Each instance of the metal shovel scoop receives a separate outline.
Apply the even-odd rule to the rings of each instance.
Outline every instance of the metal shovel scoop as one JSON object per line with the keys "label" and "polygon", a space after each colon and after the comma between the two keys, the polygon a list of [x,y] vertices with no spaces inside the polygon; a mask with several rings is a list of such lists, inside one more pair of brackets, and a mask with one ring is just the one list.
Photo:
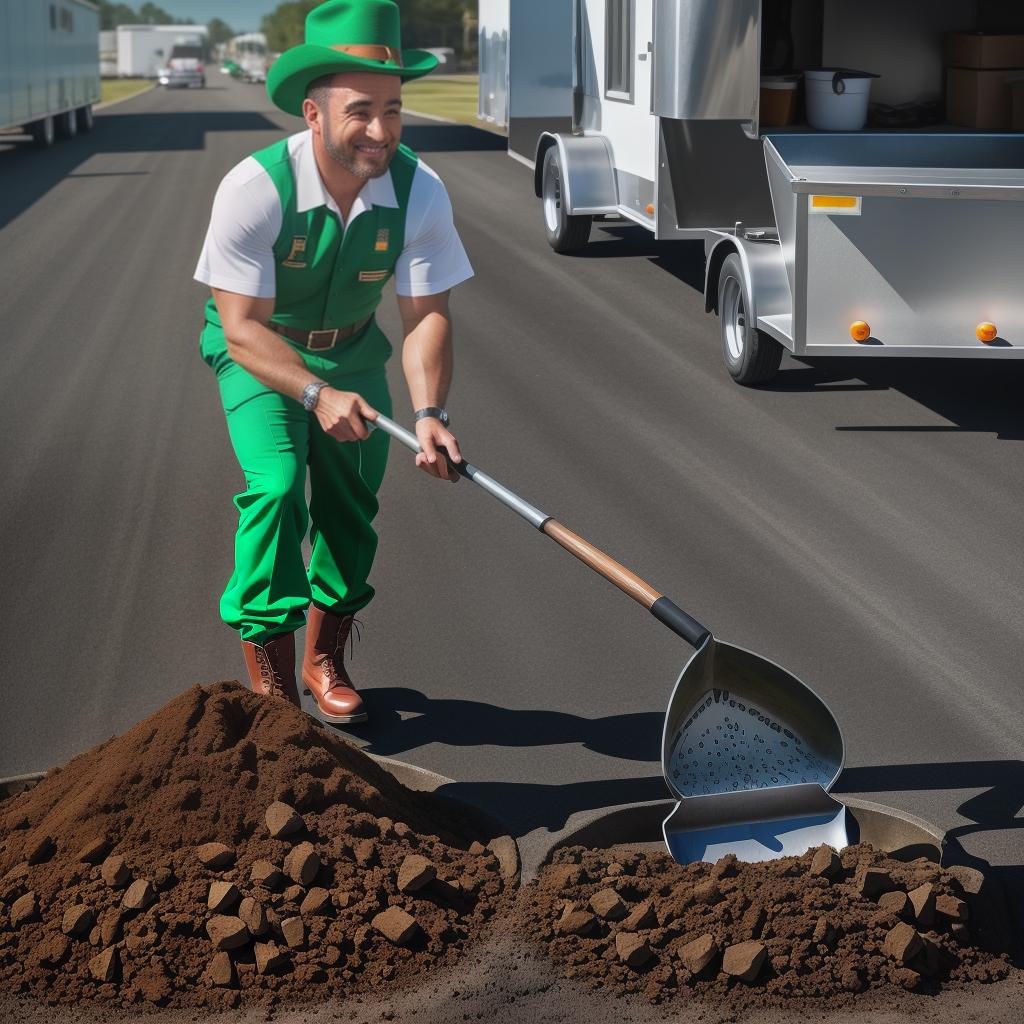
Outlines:
{"label": "metal shovel scoop", "polygon": [[[799,679],[765,658],[718,640],[700,623],[621,564],[469,463],[449,463],[450,468],[477,484],[644,607],[696,649],[684,667],[673,689],[665,720],[662,745],[662,767],[668,785],[679,803],[663,824],[666,843],[676,861],[715,860],[730,852],[746,862],[799,854],[825,842],[839,850],[849,844],[844,807],[827,793],[841,771],[845,749],[839,726],[824,702]],[[421,450],[416,436],[381,414],[369,427],[381,429],[413,451]]]}

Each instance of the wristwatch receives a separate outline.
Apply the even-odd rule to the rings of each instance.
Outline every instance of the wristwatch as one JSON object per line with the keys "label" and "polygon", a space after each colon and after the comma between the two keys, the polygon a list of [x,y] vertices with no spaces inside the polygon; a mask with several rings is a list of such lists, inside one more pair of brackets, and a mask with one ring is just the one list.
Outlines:
{"label": "wristwatch", "polygon": [[435,418],[439,420],[446,429],[449,425],[450,421],[448,413],[444,408],[431,406],[422,408],[415,412],[415,420],[418,421],[425,418]]}
{"label": "wristwatch", "polygon": [[313,412],[317,404],[321,390],[329,385],[324,382],[317,381],[309,384],[304,388],[302,396],[302,405],[307,412]]}

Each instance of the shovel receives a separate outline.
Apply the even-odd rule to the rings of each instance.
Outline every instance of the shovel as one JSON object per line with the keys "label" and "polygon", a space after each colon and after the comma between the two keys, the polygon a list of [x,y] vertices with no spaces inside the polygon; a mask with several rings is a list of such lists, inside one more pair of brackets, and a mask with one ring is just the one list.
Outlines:
{"label": "shovel", "polygon": [[[844,742],[837,722],[825,703],[802,681],[768,659],[717,639],[707,628],[620,563],[471,464],[449,461],[449,468],[472,481],[651,612],[660,621],[695,649],[676,681],[666,713],[662,741],[662,768],[668,785],[678,804],[662,825],[668,849],[677,862],[714,861],[730,852],[747,862],[801,854],[825,842],[838,850],[849,845],[845,807],[828,794],[843,766]],[[382,430],[416,453],[422,451],[415,435],[381,414],[368,427]]]}

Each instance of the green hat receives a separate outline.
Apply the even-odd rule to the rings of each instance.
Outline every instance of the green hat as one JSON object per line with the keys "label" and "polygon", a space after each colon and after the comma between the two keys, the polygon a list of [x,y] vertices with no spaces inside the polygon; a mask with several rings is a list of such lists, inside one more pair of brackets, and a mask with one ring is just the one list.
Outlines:
{"label": "green hat", "polygon": [[401,48],[399,6],[391,0],[326,0],[308,14],[305,24],[305,42],[284,52],[270,68],[267,78],[267,91],[272,102],[287,113],[301,116],[308,85],[319,77],[345,72],[368,72],[400,76],[404,80],[416,78],[426,74],[438,65],[437,57],[423,50]]}

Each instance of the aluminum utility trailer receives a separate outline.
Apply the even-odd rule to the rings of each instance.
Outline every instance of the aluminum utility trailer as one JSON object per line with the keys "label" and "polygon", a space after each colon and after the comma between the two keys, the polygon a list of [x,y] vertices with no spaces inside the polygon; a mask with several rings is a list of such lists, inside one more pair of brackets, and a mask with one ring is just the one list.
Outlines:
{"label": "aluminum utility trailer", "polygon": [[719,313],[726,363],[740,382],[767,380],[778,366],[782,347],[799,356],[926,356],[1009,358],[1024,357],[1024,303],[1020,298],[1024,259],[1019,246],[1024,224],[1024,136],[923,134],[871,135],[792,134],[766,137],[763,143],[778,233],[742,227],[707,231],[706,300]]}
{"label": "aluminum utility trailer", "polygon": [[[1024,357],[1024,306],[1019,299],[1024,267],[1018,244],[1024,230],[1024,136],[968,133],[816,133],[807,128],[759,131],[759,103],[764,33],[762,0],[572,0],[572,20],[563,52],[571,58],[571,128],[535,132],[532,162],[549,245],[563,253],[586,245],[594,218],[621,217],[647,228],[659,239],[702,239],[707,256],[706,307],[720,316],[724,360],[734,379],[744,384],[766,381],[777,371],[784,348],[800,356],[937,356],[999,359]],[[789,0],[793,17],[789,56],[804,66],[857,66],[882,72],[879,96],[890,104],[932,88],[941,97],[943,32],[973,25],[974,3],[961,0],[926,8],[911,0]],[[542,78],[549,72],[536,63],[530,73]],[[510,66],[510,92],[515,93],[515,66]]]}

